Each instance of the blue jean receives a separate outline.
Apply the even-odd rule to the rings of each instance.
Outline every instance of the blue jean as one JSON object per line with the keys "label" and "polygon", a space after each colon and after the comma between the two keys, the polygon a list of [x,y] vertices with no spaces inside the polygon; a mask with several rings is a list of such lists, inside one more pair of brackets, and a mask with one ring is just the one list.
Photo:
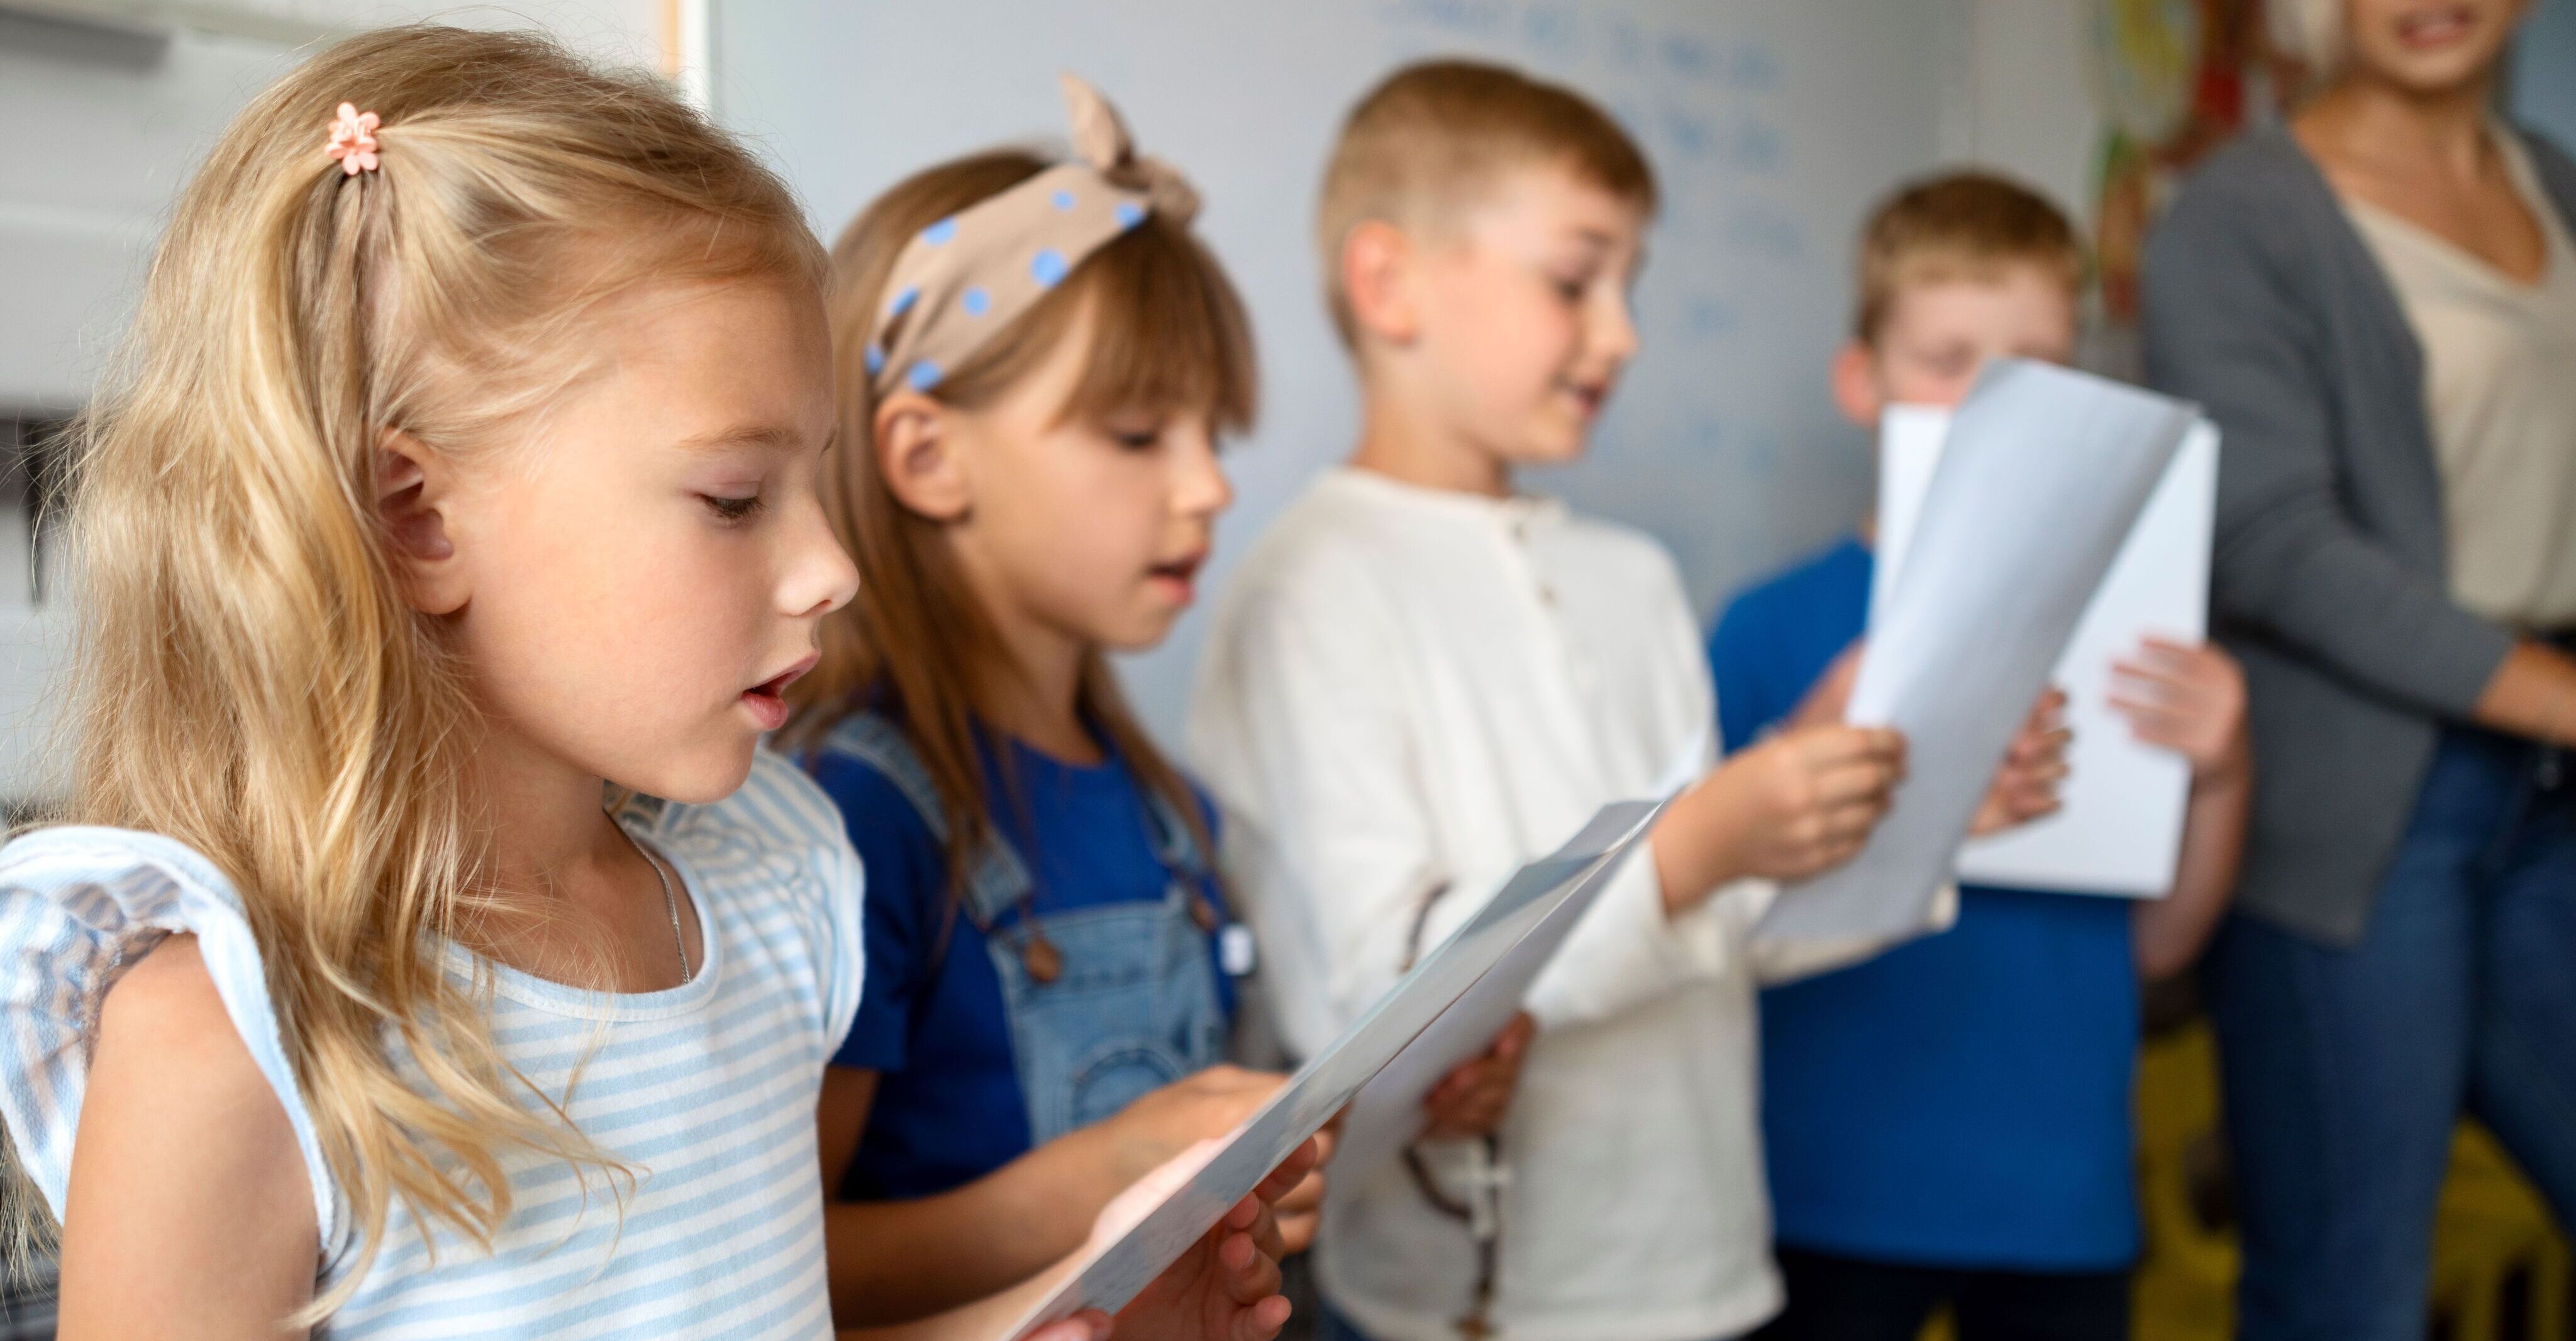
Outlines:
{"label": "blue jean", "polygon": [[2360,943],[2344,948],[2320,944],[2248,916],[2231,916],[2214,942],[2201,978],[2217,1034],[2244,1247],[2238,1323],[2244,1341],[2421,1341],[2426,1321],[2432,1225],[2456,1119],[2465,1107],[2489,1125],[2548,1199],[2563,1226],[2576,1211],[2576,792],[2534,746],[2482,732],[2454,728],[2443,736]]}

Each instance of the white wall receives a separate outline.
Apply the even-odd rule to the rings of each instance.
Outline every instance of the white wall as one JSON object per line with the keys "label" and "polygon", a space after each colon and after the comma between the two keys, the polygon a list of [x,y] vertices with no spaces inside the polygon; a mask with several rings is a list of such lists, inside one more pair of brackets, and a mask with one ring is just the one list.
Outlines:
{"label": "white wall", "polygon": [[[107,19],[105,24],[68,23],[0,3],[0,415],[67,412],[81,406],[124,323],[145,264],[178,187],[240,104],[302,56],[293,43],[332,24],[345,29],[431,16],[484,25],[535,23],[600,60],[659,65],[664,0],[550,0],[460,8],[427,0],[348,4],[308,0],[234,0],[221,10],[168,5],[179,21],[127,17],[142,5],[110,0],[49,0],[60,9]],[[44,788],[34,773],[49,718],[51,672],[65,640],[66,612],[26,606],[23,546],[0,544],[0,801]]]}
{"label": "white wall", "polygon": [[[1327,326],[1307,237],[1315,183],[1340,116],[1354,97],[1398,62],[1453,51],[1501,57],[1589,90],[1641,136],[1666,181],[1668,203],[1637,298],[1647,348],[1618,394],[1587,464],[1531,481],[1581,506],[1649,529],[1673,548],[1703,611],[1735,584],[1851,525],[1868,492],[1860,434],[1837,420],[1826,393],[1825,365],[1848,320],[1850,232],[1870,198],[1942,156],[1945,16],[1966,0],[1745,0],[1724,4],[1613,0],[1316,0],[1263,7],[1152,0],[931,4],[780,2],[718,8],[713,99],[720,117],[773,151],[829,237],[871,196],[916,167],[993,142],[1062,139],[1055,71],[1079,70],[1122,104],[1143,145],[1195,174],[1209,201],[1200,228],[1248,296],[1267,380],[1262,426],[1229,456],[1240,501],[1221,527],[1211,592],[1247,544],[1319,467],[1347,453],[1356,416],[1350,375]],[[1165,647],[1126,666],[1140,708],[1166,734],[1179,716],[1201,629],[1194,614]]]}
{"label": "white wall", "polygon": [[[782,163],[826,236],[902,172],[988,142],[1061,137],[1053,72],[1079,68],[1122,102],[1145,144],[1196,173],[1211,198],[1202,227],[1247,292],[1259,329],[1267,385],[1263,429],[1230,457],[1243,501],[1223,528],[1214,580],[1315,469],[1346,451],[1354,410],[1350,385],[1322,314],[1305,238],[1312,189],[1338,114],[1369,81],[1402,59],[1448,50],[1496,55],[1591,90],[1639,132],[1664,175],[1670,201],[1638,299],[1648,343],[1585,466],[1532,481],[1591,509],[1649,528],[1674,548],[1703,612],[1732,587],[1848,526],[1869,488],[1861,435],[1832,414],[1823,367],[1847,320],[1850,236],[1868,202],[1895,181],[1949,160],[1983,157],[2019,172],[2074,206],[2086,195],[2093,127],[2081,62],[2087,0],[1316,0],[1254,6],[1187,0],[978,0],[899,5],[872,0],[712,0],[716,111]],[[686,0],[535,0],[460,8],[424,1],[237,0],[175,7],[209,21],[163,25],[158,47],[44,40],[0,5],[0,411],[75,408],[112,342],[173,191],[234,109],[296,56],[279,30],[435,15],[488,24],[534,20],[604,60],[659,64],[670,19],[701,7]],[[19,620],[0,609],[0,796],[8,795],[41,685]],[[1176,721],[1199,631],[1193,618],[1166,649],[1129,667],[1138,697],[1160,728]],[[146,0],[48,0],[114,13]]]}

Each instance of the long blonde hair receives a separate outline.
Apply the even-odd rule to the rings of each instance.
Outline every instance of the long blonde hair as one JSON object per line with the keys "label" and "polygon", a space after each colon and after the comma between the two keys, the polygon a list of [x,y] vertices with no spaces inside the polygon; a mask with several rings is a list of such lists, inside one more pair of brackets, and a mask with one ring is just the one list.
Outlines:
{"label": "long blonde hair", "polygon": [[[900,250],[922,228],[1037,175],[1049,162],[1029,152],[1000,149],[933,166],[890,188],[853,221],[834,246],[828,310],[835,352],[839,469],[825,496],[827,510],[862,576],[857,598],[822,623],[819,666],[793,686],[800,712],[787,740],[809,748],[872,696],[894,711],[924,764],[947,819],[946,854],[953,897],[992,823],[990,792],[976,745],[977,699],[1006,668],[1007,657],[948,545],[942,525],[909,510],[890,489],[874,449],[875,398],[862,359],[870,328]],[[931,394],[944,404],[972,410],[995,402],[1087,323],[1091,348],[1083,375],[1060,412],[1067,419],[1132,410],[1205,410],[1223,430],[1245,430],[1256,411],[1256,370],[1248,319],[1220,264],[1184,226],[1152,215],[1084,259],[1047,296],[941,380]],[[1094,648],[1083,660],[1076,710],[1109,743],[1146,788],[1170,802],[1210,852],[1200,807],[1188,786],[1132,716],[1106,659]]]}
{"label": "long blonde hair", "polygon": [[[440,627],[404,603],[376,505],[379,446],[397,428],[443,455],[501,450],[586,366],[588,320],[602,302],[643,283],[770,279],[820,288],[825,260],[785,186],[749,154],[650,79],[597,72],[539,36],[414,26],[357,36],[321,53],[262,94],[233,122],[177,203],[119,365],[77,428],[71,519],[81,589],[72,793],[57,819],[153,831],[188,843],[241,890],[287,1048],[331,1171],[351,1206],[360,1252],[341,1284],[353,1289],[380,1248],[392,1202],[488,1251],[513,1207],[506,1161],[534,1155],[615,1177],[624,1171],[509,1067],[489,1032],[488,987],[445,976],[438,954],[500,897],[484,878],[490,821],[468,782],[478,720]],[[351,176],[324,154],[326,126],[343,100],[380,115],[381,168]],[[422,1071],[425,1092],[397,1071],[397,1050]],[[309,1310],[317,1318],[346,1295],[334,1290]]]}

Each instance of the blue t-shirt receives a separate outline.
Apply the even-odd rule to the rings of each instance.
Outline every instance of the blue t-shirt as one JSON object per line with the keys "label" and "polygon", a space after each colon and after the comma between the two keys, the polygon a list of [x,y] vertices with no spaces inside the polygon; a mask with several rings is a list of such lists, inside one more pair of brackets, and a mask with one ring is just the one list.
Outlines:
{"label": "blue t-shirt", "polygon": [[[898,786],[871,765],[827,749],[814,758],[813,773],[839,807],[865,871],[866,976],[855,1021],[833,1064],[881,1073],[864,1136],[840,1191],[845,1200],[912,1199],[947,1191],[988,1174],[1031,1148],[1031,1128],[1015,1062],[1001,984],[982,931],[961,911],[952,918],[946,851]],[[1025,862],[1036,887],[1030,908],[1038,917],[1115,903],[1163,901],[1172,877],[1154,851],[1141,782],[1114,751],[1099,765],[1071,765],[1013,741],[1007,768],[988,750],[986,777],[1014,777],[1018,795],[993,800],[993,823]],[[1222,970],[1215,975],[1221,1009],[1232,1014],[1232,985]],[[1213,907],[1224,907],[1212,877],[1204,890]],[[1201,810],[1213,832],[1214,811],[1201,796]]]}
{"label": "blue t-shirt", "polygon": [[[2128,902],[2092,896],[1964,887],[1956,926],[1850,968],[1765,991],[1761,999],[1764,1133],[1778,1241],[1800,1249],[1901,1264],[2039,1270],[2111,1270],[2128,1265],[2140,1250],[2133,1188],[2131,1090],[2141,1020]],[[1873,560],[1867,548],[1850,539],[1738,596],[1709,640],[1724,743],[1732,751],[1789,714],[1830,662],[1864,632]]]}

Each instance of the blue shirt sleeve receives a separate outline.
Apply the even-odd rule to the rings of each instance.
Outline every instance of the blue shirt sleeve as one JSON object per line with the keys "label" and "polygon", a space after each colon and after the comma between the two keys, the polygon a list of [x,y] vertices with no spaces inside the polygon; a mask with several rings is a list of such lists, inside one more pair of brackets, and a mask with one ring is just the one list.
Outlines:
{"label": "blue shirt sleeve", "polygon": [[818,758],[813,774],[838,807],[864,869],[866,973],[854,1022],[832,1065],[883,1071],[903,1068],[914,1017],[929,984],[932,966],[924,961],[938,950],[945,918],[946,864],[944,851],[904,794],[875,768],[847,756],[827,751]]}
{"label": "blue shirt sleeve", "polygon": [[1873,564],[1869,551],[1852,539],[1847,539],[1739,593],[1729,604],[1709,637],[1708,653],[1718,701],[1719,725],[1723,747],[1730,753],[1754,742],[1762,731],[1788,717],[1835,658],[1864,633]]}

